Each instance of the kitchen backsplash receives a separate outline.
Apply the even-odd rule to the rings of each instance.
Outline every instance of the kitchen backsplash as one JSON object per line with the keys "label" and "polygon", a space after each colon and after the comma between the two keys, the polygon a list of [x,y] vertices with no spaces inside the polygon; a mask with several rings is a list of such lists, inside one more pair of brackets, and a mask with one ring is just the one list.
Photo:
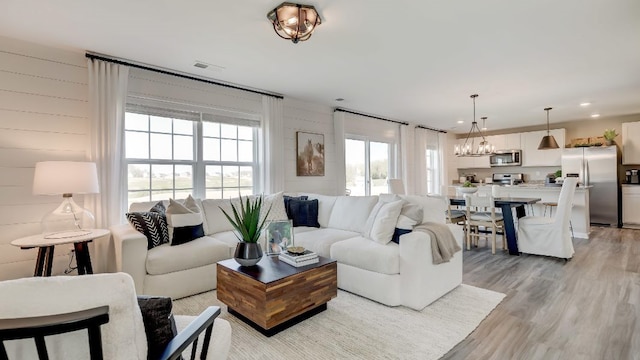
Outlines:
{"label": "kitchen backsplash", "polygon": [[[487,178],[491,178],[494,173],[523,173],[525,182],[538,181],[544,181],[547,174],[552,173],[562,168],[558,166],[546,167],[526,167],[514,166],[512,167],[508,167],[492,168],[488,169],[484,168],[480,169],[470,169],[458,170],[458,177],[468,174],[475,174],[478,181]],[[458,178],[453,179],[453,183],[458,183]]]}

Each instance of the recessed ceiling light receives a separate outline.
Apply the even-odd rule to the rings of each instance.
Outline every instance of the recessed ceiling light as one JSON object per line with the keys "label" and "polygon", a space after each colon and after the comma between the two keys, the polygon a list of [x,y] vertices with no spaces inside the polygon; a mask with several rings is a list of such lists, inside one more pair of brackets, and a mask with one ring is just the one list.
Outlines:
{"label": "recessed ceiling light", "polygon": [[344,101],[344,98],[336,98],[335,101],[342,102],[340,101]]}
{"label": "recessed ceiling light", "polygon": [[600,114],[599,114],[595,113],[597,114],[592,114],[591,116],[592,118],[596,118],[600,117]]}
{"label": "recessed ceiling light", "polygon": [[580,103],[580,106],[585,107],[591,105],[591,102],[584,102]]}
{"label": "recessed ceiling light", "polygon": [[457,122],[458,124],[462,124],[465,122],[462,120],[458,120]]}

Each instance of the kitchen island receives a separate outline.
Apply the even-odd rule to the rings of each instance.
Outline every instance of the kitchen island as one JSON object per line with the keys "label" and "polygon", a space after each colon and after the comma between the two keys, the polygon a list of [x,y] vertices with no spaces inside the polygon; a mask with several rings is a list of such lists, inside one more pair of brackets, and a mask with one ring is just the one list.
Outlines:
{"label": "kitchen island", "polygon": [[[500,187],[499,192],[500,196],[509,197],[538,198],[542,199],[540,202],[532,205],[533,213],[532,215],[528,205],[526,209],[527,215],[544,216],[544,202],[558,202],[561,186],[546,186],[543,184],[531,184],[529,183],[512,186],[506,185]],[[588,239],[590,231],[589,192],[590,186],[578,186],[574,196],[571,218],[572,228],[573,226],[574,237]],[[492,184],[485,184],[483,185],[478,185],[478,193],[491,194]],[[447,192],[449,196],[462,196],[456,193],[458,186],[453,185],[449,187]],[[550,216],[550,211],[548,208],[546,216]],[[556,208],[553,208],[553,214],[555,215]]]}

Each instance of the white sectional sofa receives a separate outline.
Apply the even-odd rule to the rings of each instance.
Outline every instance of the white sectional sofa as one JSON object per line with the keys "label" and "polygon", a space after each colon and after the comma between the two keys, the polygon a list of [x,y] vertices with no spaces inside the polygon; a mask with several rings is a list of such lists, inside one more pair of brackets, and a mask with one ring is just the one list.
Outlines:
{"label": "white sectional sofa", "polygon": [[[418,311],[462,283],[462,252],[456,252],[449,262],[437,265],[432,265],[431,240],[427,233],[416,231],[401,236],[399,244],[392,242],[383,245],[364,236],[365,223],[379,200],[377,196],[362,197],[352,196],[330,196],[314,194],[299,194],[318,201],[318,220],[320,227],[294,227],[294,244],[310,249],[322,256],[333,258],[338,261],[338,287],[389,306],[405,305]],[[204,215],[204,237],[177,246],[163,245],[147,250],[147,238],[127,224],[110,228],[115,239],[117,270],[132,274],[138,293],[170,296],[176,298],[214,289],[216,285],[215,262],[232,257],[237,241],[230,225],[218,207],[230,208],[230,200],[208,200],[197,201]],[[446,207],[443,199],[437,197],[417,196],[402,196],[403,200],[420,205],[424,211],[423,221],[445,223],[444,211]],[[129,211],[145,211],[156,203],[134,203]],[[462,231],[457,225],[449,226],[461,247],[463,238]]]}

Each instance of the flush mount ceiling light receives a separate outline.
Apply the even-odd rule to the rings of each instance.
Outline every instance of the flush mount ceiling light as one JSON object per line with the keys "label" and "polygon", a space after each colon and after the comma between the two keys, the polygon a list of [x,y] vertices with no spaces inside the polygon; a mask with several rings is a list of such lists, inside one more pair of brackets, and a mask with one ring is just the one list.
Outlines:
{"label": "flush mount ceiling light", "polygon": [[[473,120],[471,128],[461,148],[460,145],[455,145],[454,150],[454,154],[457,156],[467,156],[472,157],[476,156],[489,155],[495,152],[494,146],[491,146],[478,126],[476,119],[475,106],[475,100],[478,96],[476,93],[470,96],[473,101]],[[480,137],[482,140],[476,149],[474,142],[476,137]],[[483,117],[483,127],[486,120],[486,117]],[[474,131],[477,131],[477,135],[474,136]]]}
{"label": "flush mount ceiling light", "polygon": [[285,39],[290,40],[294,43],[308,40],[317,26],[321,24],[321,19],[314,7],[309,5],[304,5],[286,2],[284,2],[268,13],[267,18],[272,22],[274,29],[279,36]]}
{"label": "flush mount ceiling light", "polygon": [[547,135],[543,137],[538,147],[538,151],[539,150],[558,149],[559,147],[555,139],[551,134],[550,136],[549,123],[549,112],[553,108],[549,107],[544,109],[546,111],[547,115]]}

